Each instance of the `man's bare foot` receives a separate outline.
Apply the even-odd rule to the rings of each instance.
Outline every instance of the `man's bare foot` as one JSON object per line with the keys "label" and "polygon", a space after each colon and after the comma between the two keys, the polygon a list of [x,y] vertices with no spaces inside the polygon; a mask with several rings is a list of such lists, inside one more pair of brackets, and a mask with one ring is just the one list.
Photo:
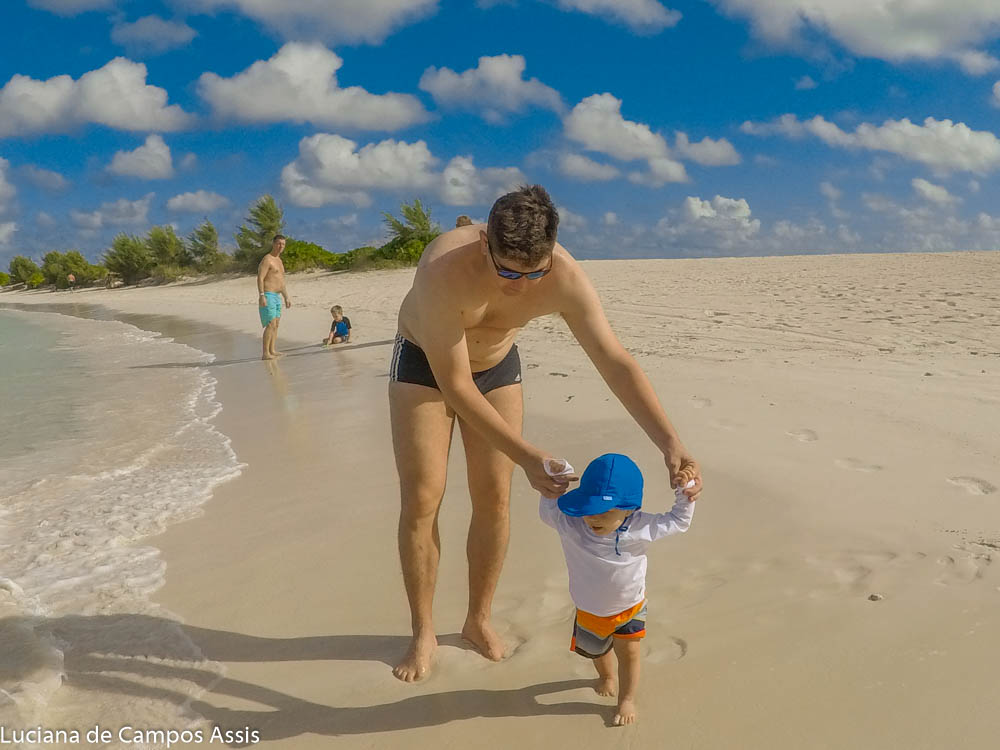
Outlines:
{"label": "man's bare foot", "polygon": [[413,682],[424,678],[428,673],[438,644],[435,636],[432,634],[428,636],[414,636],[405,656],[393,669],[393,674],[399,679],[406,682]]}
{"label": "man's bare foot", "polygon": [[462,638],[470,643],[485,657],[493,661],[501,661],[505,654],[505,645],[503,641],[488,622],[478,622],[467,620],[461,633]]}
{"label": "man's bare foot", "polygon": [[271,358],[276,358],[285,356],[285,352],[273,351],[271,353],[270,351]]}
{"label": "man's bare foot", "polygon": [[269,355],[264,355],[263,357],[262,355],[262,360],[266,361],[276,359],[276,357]]}
{"label": "man's bare foot", "polygon": [[634,700],[628,700],[622,699],[619,702],[613,723],[616,727],[635,723],[637,719],[637,712]]}
{"label": "man's bare foot", "polygon": [[595,687],[595,691],[598,695],[612,697],[617,694],[617,682],[615,677],[611,676],[606,678],[599,678]]}

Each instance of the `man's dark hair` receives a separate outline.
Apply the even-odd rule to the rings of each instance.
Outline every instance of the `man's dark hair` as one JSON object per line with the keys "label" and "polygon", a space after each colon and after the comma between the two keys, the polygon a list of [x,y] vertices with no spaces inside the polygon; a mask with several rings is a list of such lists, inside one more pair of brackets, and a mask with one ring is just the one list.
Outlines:
{"label": "man's dark hair", "polygon": [[287,239],[284,235],[280,234],[276,234],[272,239],[272,244],[277,241],[280,240],[287,240]]}
{"label": "man's dark hair", "polygon": [[487,224],[487,238],[493,254],[498,257],[513,260],[525,266],[536,266],[550,255],[554,247],[559,219],[558,214],[546,190],[540,185],[525,185],[512,192],[500,197],[494,204],[490,212]]}

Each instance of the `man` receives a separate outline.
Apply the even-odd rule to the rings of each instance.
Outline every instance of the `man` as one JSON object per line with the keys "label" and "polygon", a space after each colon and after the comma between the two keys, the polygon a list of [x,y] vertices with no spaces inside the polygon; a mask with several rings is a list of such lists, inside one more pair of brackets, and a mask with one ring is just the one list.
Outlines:
{"label": "man", "polygon": [[489,659],[500,660],[505,649],[490,623],[491,606],[509,537],[508,508],[513,465],[522,466],[532,487],[549,497],[559,497],[568,487],[566,479],[548,476],[542,461],[550,455],[523,440],[520,360],[513,339],[528,320],[559,312],[606,382],[662,453],[674,487],[696,480],[686,494],[695,499],[701,490],[700,471],[667,418],[646,376],[613,334],[592,284],[577,263],[556,241],[558,215],[544,188],[532,185],[501,197],[493,206],[486,224],[457,228],[438,237],[423,253],[412,287],[400,307],[398,332],[390,370],[389,399],[395,457],[402,492],[398,542],[413,631],[409,649],[393,673],[404,682],[419,679],[428,672],[437,645],[431,612],[439,555],[437,513],[444,491],[453,422],[457,415],[466,456],[473,512],[467,544],[469,571],[469,607],[462,635]]}
{"label": "man", "polygon": [[259,311],[261,323],[264,328],[262,338],[262,360],[274,359],[283,355],[275,350],[279,323],[282,312],[282,297],[287,308],[292,306],[286,290],[285,271],[280,256],[285,248],[286,240],[283,235],[278,234],[273,238],[271,251],[265,255],[258,266],[257,283],[259,294]]}

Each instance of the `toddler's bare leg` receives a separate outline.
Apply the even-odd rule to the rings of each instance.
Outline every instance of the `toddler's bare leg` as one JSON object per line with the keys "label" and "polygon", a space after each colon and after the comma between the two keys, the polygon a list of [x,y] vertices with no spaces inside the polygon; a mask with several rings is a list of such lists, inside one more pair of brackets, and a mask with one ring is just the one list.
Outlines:
{"label": "toddler's bare leg", "polygon": [[640,670],[640,640],[618,639],[614,640],[614,650],[618,660],[619,670],[619,698],[617,711],[613,721],[616,726],[634,723],[637,718],[636,701]]}
{"label": "toddler's bare leg", "polygon": [[614,652],[613,649],[603,655],[593,660],[599,678],[594,690],[598,695],[605,696],[612,696],[616,695],[616,680],[614,670]]}

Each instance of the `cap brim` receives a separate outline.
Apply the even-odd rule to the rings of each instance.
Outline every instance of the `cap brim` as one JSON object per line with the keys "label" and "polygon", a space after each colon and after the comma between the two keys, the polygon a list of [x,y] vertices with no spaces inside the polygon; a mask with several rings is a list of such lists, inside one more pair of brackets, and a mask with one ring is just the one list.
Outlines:
{"label": "cap brim", "polygon": [[558,507],[564,514],[577,517],[595,515],[599,515],[617,507],[615,500],[608,500],[603,496],[594,496],[585,494],[578,488],[565,493],[558,500]]}

